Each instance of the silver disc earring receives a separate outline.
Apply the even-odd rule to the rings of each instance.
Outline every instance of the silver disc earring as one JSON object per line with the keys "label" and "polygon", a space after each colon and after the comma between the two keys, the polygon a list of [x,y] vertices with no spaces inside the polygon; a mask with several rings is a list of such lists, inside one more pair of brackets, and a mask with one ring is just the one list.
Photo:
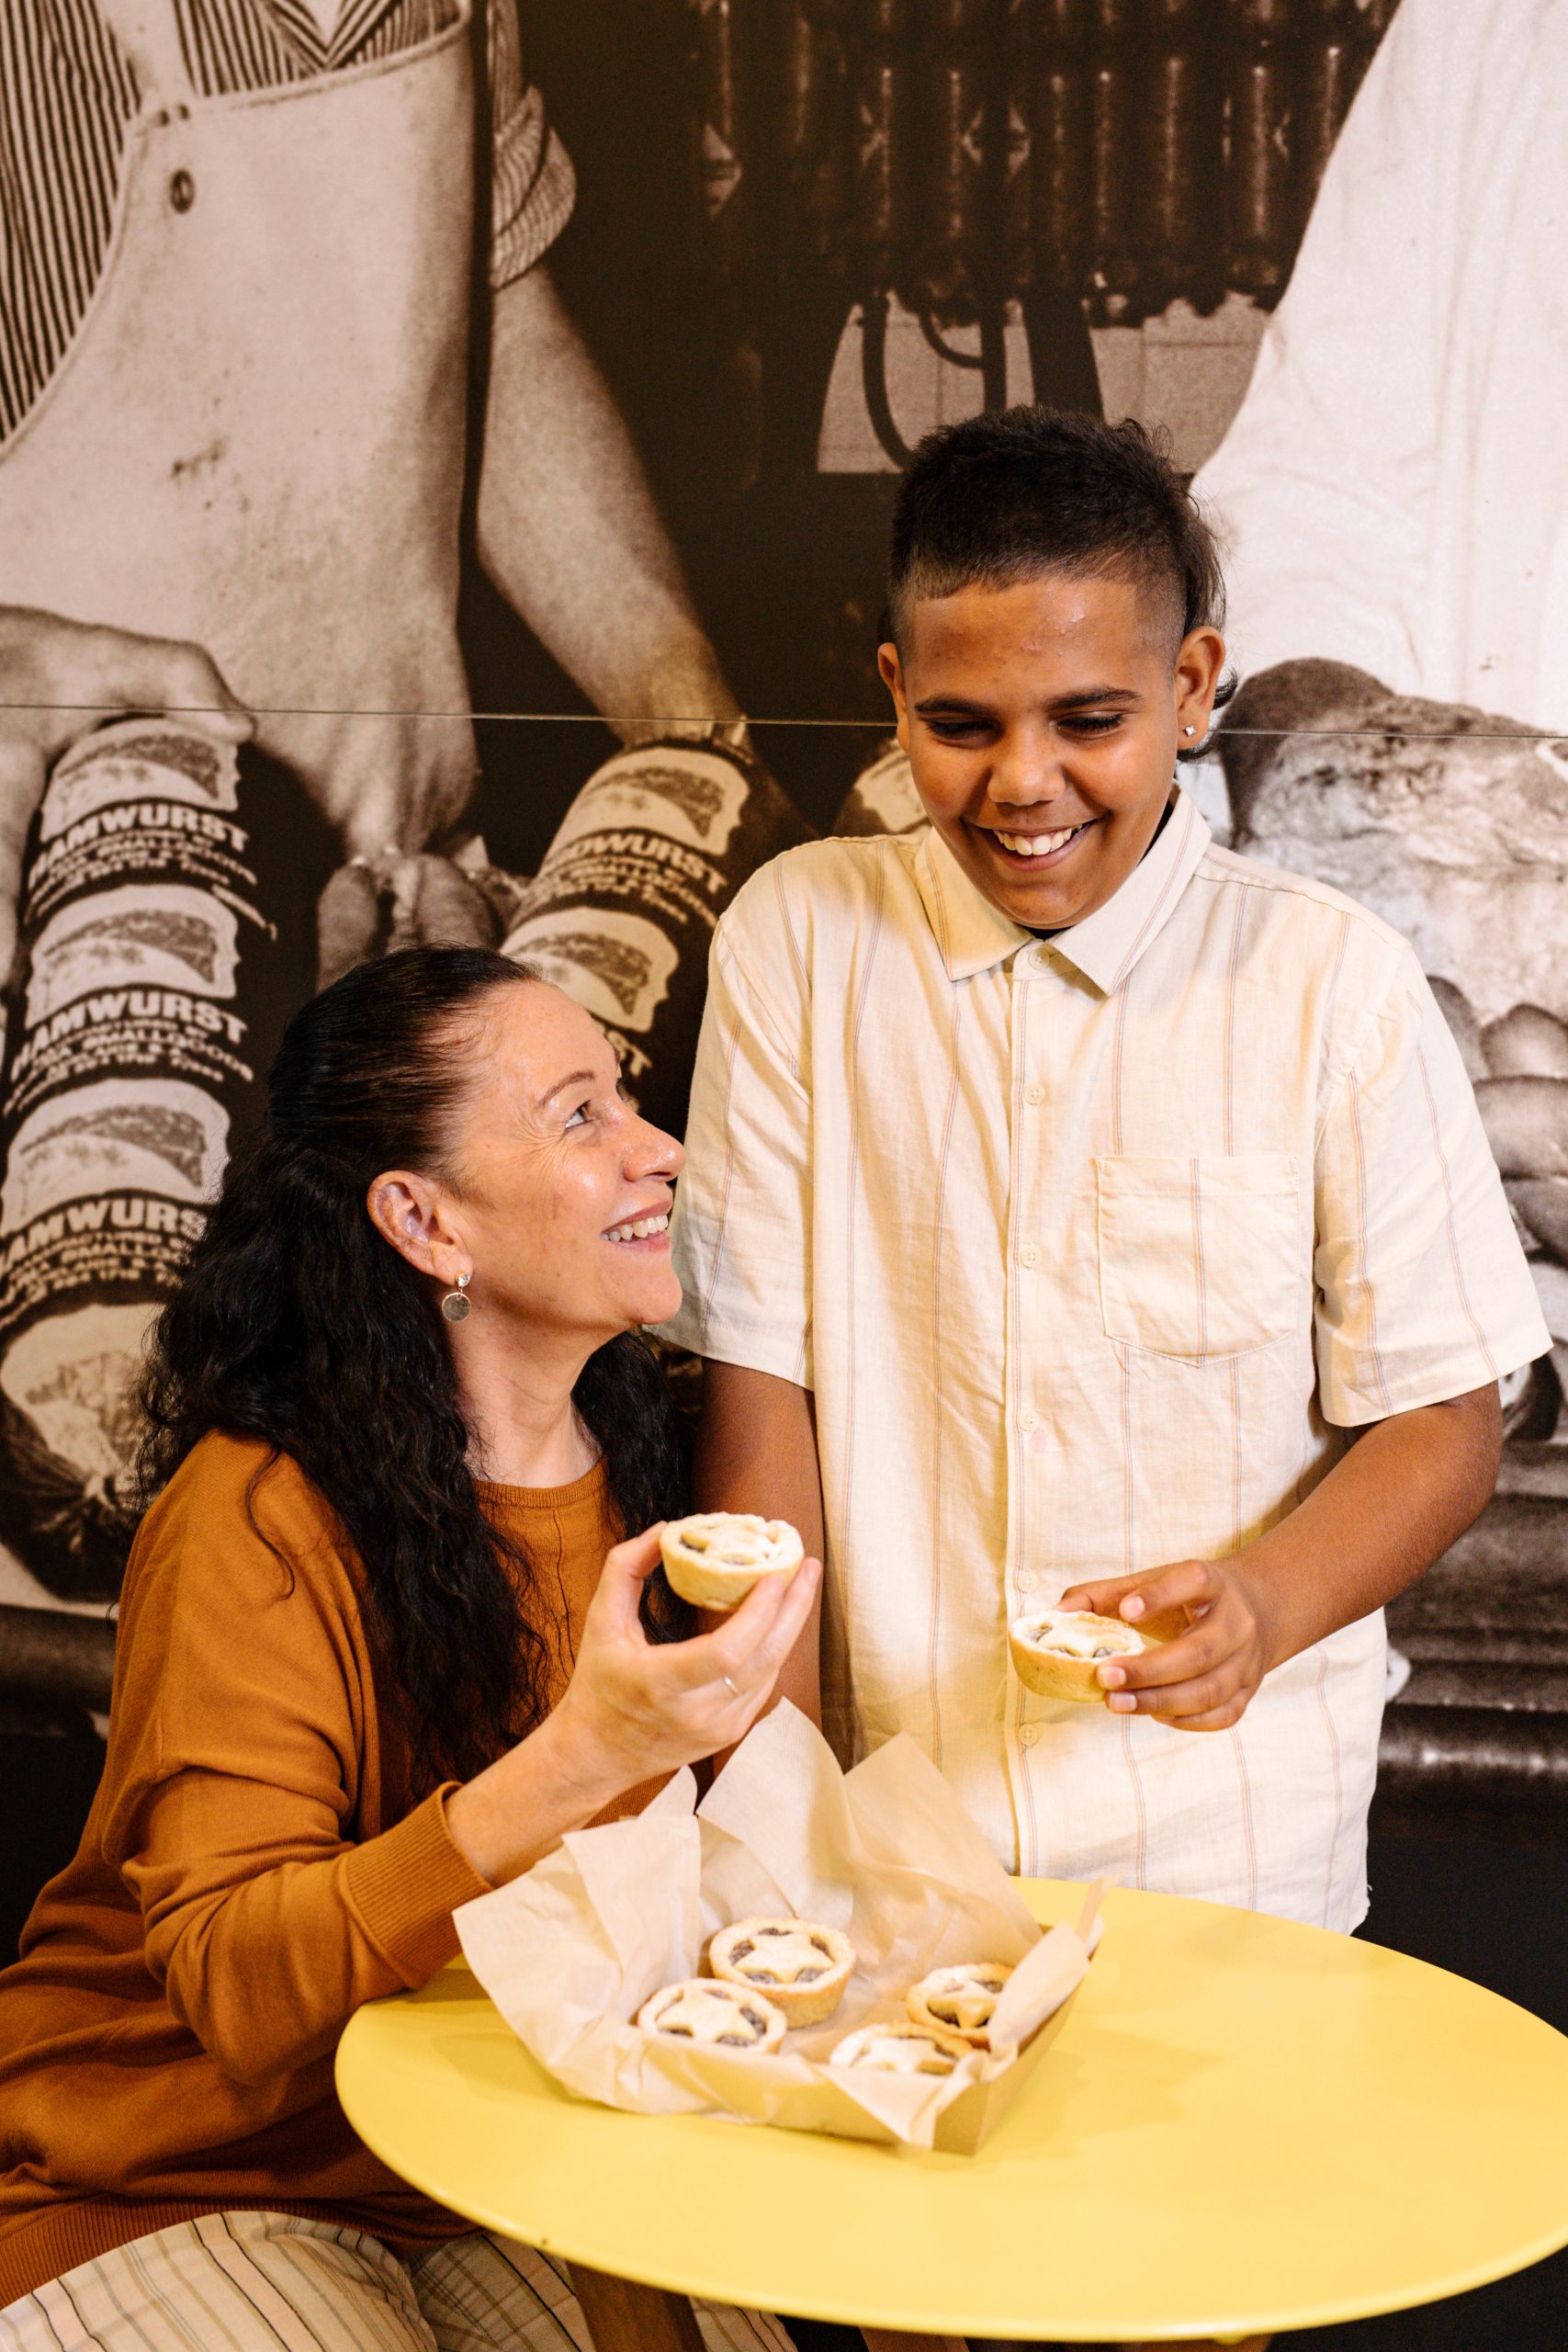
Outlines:
{"label": "silver disc earring", "polygon": [[1190,738],[1193,737],[1196,731],[1195,728],[1191,725],[1186,725],[1183,730],[1186,737]]}
{"label": "silver disc earring", "polygon": [[472,1274],[465,1271],[456,1278],[457,1286],[443,1296],[441,1303],[442,1315],[450,1322],[456,1323],[466,1319],[471,1312],[472,1303],[465,1294]]}

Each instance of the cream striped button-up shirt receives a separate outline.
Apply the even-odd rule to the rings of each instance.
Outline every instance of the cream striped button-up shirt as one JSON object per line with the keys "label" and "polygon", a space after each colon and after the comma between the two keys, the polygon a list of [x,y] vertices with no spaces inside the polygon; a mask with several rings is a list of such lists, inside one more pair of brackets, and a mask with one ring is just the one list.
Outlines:
{"label": "cream striped button-up shirt", "polygon": [[1287,1514],[1336,1462],[1348,1428],[1482,1386],[1550,1345],[1458,1054],[1407,944],[1339,893],[1216,849],[1193,802],[1182,793],[1147,855],[1110,903],[1067,932],[1036,942],[981,897],[937,836],[826,842],[787,853],[751,879],[718,926],[674,1229],[686,1303],[669,1335],[705,1355],[772,1373],[814,1390],[828,1534],[824,1720],[845,1759],[906,1731],[940,1764],[1010,1869],[1076,1878],[1099,1874],[1349,1928],[1366,1910],[1365,1832],[1385,1684],[1382,1613],[1352,1624],[1270,1674],[1234,1731],[1201,1735],[1027,1694],[1010,1668],[1005,1624],[1081,1578],[1236,1551]]}

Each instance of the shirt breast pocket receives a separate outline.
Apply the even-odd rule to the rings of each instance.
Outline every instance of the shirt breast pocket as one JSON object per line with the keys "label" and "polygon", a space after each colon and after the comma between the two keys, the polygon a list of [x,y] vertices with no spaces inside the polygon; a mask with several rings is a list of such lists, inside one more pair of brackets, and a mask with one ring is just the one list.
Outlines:
{"label": "shirt breast pocket", "polygon": [[1188,1157],[1128,1155],[1095,1159],[1102,1328],[1111,1340],[1130,1348],[1195,1362],[1240,1355],[1301,1329],[1310,1312],[1310,1246],[1296,1162],[1287,1152]]}

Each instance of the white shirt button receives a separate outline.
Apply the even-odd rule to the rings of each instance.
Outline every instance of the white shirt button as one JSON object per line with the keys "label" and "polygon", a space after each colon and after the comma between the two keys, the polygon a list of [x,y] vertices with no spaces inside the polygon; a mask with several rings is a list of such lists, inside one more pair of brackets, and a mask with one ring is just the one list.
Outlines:
{"label": "white shirt button", "polygon": [[1019,1571],[1016,1577],[1016,1582],[1020,1590],[1027,1592],[1032,1589],[1036,1582],[1036,1576],[1034,1571],[1025,1568]]}
{"label": "white shirt button", "polygon": [[1032,1082],[1027,1086],[1024,1091],[1025,1102],[1032,1106],[1037,1106],[1043,1102],[1046,1090],[1043,1085],[1038,1082]]}
{"label": "white shirt button", "polygon": [[1018,1426],[1023,1431],[1032,1431],[1038,1424],[1038,1415],[1031,1408],[1025,1408],[1017,1415]]}
{"label": "white shirt button", "polygon": [[1026,1243],[1020,1248],[1019,1256],[1021,1264],[1029,1270],[1034,1268],[1039,1262],[1041,1252],[1038,1247],[1031,1243]]}
{"label": "white shirt button", "polygon": [[1026,1723],[1020,1728],[1019,1740],[1021,1747],[1028,1748],[1035,1745],[1039,1737],[1039,1726],[1033,1723]]}

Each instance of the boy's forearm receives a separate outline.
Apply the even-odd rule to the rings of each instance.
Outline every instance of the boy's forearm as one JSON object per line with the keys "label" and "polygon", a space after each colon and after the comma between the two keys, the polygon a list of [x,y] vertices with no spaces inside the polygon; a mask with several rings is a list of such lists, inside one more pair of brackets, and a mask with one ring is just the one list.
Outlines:
{"label": "boy's forearm", "polygon": [[[694,1498],[697,1509],[745,1511],[788,1520],[797,1529],[808,1557],[824,1555],[824,1524],[813,1402],[810,1392],[774,1375],[710,1360],[705,1363],[703,1411],[694,1466]],[[820,1721],[818,1667],[819,1611],[816,1611],[781,1675],[774,1698],[786,1697],[814,1721]]]}
{"label": "boy's forearm", "polygon": [[698,1509],[749,1511],[789,1520],[799,1532],[807,1553],[821,1557],[824,1533],[813,1402],[810,1392],[774,1375],[710,1360],[704,1367],[703,1411],[694,1469],[694,1487]]}
{"label": "boy's forearm", "polygon": [[1112,1712],[1147,1713],[1195,1733],[1224,1731],[1237,1724],[1268,1672],[1396,1596],[1438,1558],[1483,1510],[1494,1487],[1501,1444],[1501,1415],[1494,1385],[1368,1426],[1304,1502],[1276,1527],[1239,1551],[1207,1561],[1190,1559],[1128,1577],[1086,1582],[1063,1594],[1063,1605],[1143,1620],[1159,1638],[1134,1657],[1106,1660],[1098,1674]]}
{"label": "boy's forearm", "polygon": [[1395,1415],[1367,1428],[1296,1511],[1237,1555],[1231,1564],[1255,1593],[1269,1631],[1269,1666],[1274,1666],[1400,1595],[1471,1525],[1492,1496],[1501,1453],[1501,1413],[1496,1387],[1492,1385],[1453,1399]]}

